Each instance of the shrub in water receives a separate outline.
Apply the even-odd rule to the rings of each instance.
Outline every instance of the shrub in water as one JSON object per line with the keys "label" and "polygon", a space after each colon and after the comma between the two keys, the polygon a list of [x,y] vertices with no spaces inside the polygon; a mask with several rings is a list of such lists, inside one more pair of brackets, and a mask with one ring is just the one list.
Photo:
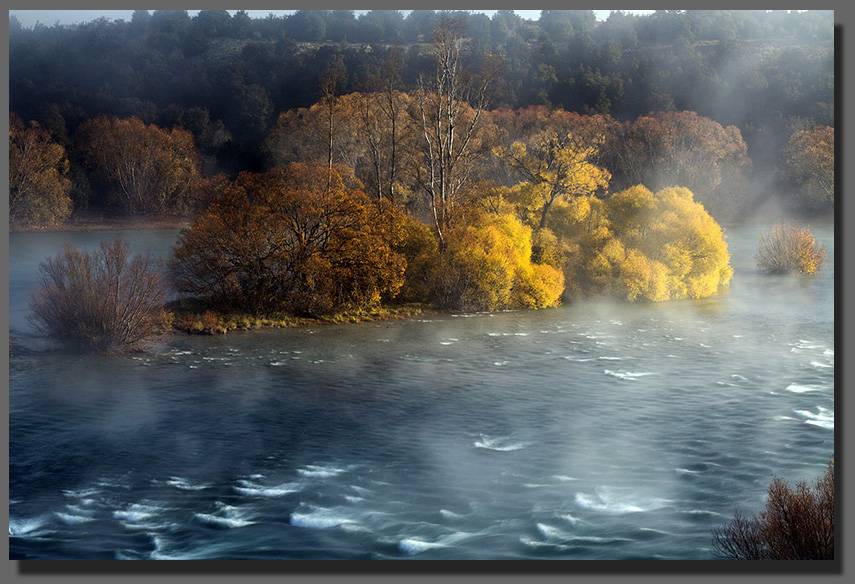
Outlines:
{"label": "shrub in water", "polygon": [[68,245],[56,258],[49,258],[40,265],[41,287],[32,295],[29,318],[36,330],[60,341],[69,346],[83,350],[110,353],[128,352],[141,350],[171,329],[171,314],[164,310],[168,289],[161,262],[149,253],[129,257],[129,245],[117,238],[112,242],[102,242],[99,250],[94,253],[81,252]]}
{"label": "shrub in water", "polygon": [[813,487],[800,482],[793,490],[779,478],[775,477],[770,485],[765,510],[752,517],[745,517],[737,512],[733,520],[725,526],[713,530],[713,554],[726,559],[747,560],[807,560],[834,559],[834,462],[832,461]]}
{"label": "shrub in water", "polygon": [[660,301],[685,298],[701,298],[713,295],[730,282],[733,273],[724,235],[720,226],[693,197],[692,191],[681,187],[669,187],[654,193],[645,187],[638,185],[617,193],[605,200],[592,197],[575,197],[566,204],[555,207],[553,229],[566,246],[565,258],[566,296],[614,296],[633,301]]}
{"label": "shrub in water", "polygon": [[758,251],[755,257],[759,269],[772,274],[790,274],[794,273],[813,274],[820,270],[826,256],[826,248],[817,242],[810,229],[803,227],[788,226],[783,224],[772,228],[769,233],[761,234]]}

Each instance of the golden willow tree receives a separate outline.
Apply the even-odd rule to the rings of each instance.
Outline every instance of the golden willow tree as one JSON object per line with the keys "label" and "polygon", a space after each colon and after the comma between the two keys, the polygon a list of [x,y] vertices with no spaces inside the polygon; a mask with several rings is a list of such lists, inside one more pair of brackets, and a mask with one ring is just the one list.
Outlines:
{"label": "golden willow tree", "polygon": [[16,114],[10,112],[9,143],[9,206],[10,220],[15,223],[38,225],[47,225],[60,223],[71,215],[73,208],[73,203],[69,195],[71,182],[66,175],[69,165],[65,149],[51,139],[49,132],[33,121],[28,125]]}
{"label": "golden willow tree", "polygon": [[550,210],[559,199],[574,196],[587,196],[606,189],[611,175],[607,170],[597,167],[589,161],[596,155],[603,138],[584,143],[572,134],[560,134],[553,130],[543,130],[527,142],[521,141],[514,142],[510,147],[497,149],[497,154],[524,179],[525,183],[515,186],[516,196],[529,200],[528,209],[539,215],[536,227],[542,229],[546,227]]}
{"label": "golden willow tree", "polygon": [[683,187],[669,187],[654,193],[642,186],[635,186],[615,194],[605,200],[589,196],[575,198],[558,209],[550,224],[563,248],[567,297],[594,296],[611,296],[633,301],[659,301],[684,298],[700,298],[713,295],[730,282],[733,272],[729,263],[730,257],[721,227],[693,197],[692,192]]}

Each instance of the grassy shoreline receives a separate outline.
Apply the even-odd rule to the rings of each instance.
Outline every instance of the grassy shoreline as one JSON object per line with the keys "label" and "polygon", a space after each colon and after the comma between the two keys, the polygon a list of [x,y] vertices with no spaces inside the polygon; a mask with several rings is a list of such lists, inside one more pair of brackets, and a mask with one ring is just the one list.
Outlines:
{"label": "grassy shoreline", "polygon": [[131,217],[119,215],[108,215],[92,212],[76,214],[62,223],[44,226],[40,225],[30,225],[9,223],[9,233],[24,232],[52,232],[75,231],[107,231],[145,229],[181,229],[191,226],[193,216],[171,216]]}
{"label": "grassy shoreline", "polygon": [[406,304],[382,306],[368,311],[339,313],[323,317],[304,317],[281,313],[261,316],[237,311],[223,311],[209,308],[204,303],[189,299],[184,299],[168,302],[165,308],[175,316],[171,327],[175,332],[197,335],[209,335],[226,334],[233,331],[246,331],[281,328],[285,328],[403,320],[438,314],[441,312],[429,306],[420,304]]}
{"label": "grassy shoreline", "polygon": [[[196,335],[207,335],[224,334],[234,331],[245,331],[280,328],[334,325],[338,324],[376,322],[410,319],[440,313],[438,309],[422,304],[392,304],[367,311],[339,313],[323,317],[303,317],[282,313],[262,316],[236,311],[224,311],[212,309],[202,302],[191,299],[182,299],[169,302],[165,307],[174,317],[171,329],[175,332]],[[145,229],[181,229],[191,226],[193,216],[130,217],[89,212],[75,215],[62,223],[48,226],[9,224],[9,233],[40,232],[140,230]]]}

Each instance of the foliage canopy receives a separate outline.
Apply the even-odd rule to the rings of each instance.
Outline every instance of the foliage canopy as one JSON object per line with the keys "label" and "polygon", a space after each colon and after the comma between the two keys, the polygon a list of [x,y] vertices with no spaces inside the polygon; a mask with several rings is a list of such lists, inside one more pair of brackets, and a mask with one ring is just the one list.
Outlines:
{"label": "foliage canopy", "polygon": [[391,248],[394,239],[393,224],[384,214],[381,207],[366,196],[353,176],[341,167],[330,169],[320,164],[295,163],[261,174],[243,173],[198,214],[191,227],[181,232],[170,263],[171,275],[178,292],[208,300],[217,305],[262,313],[286,311],[302,315],[316,316],[342,310],[358,310],[374,306],[384,297],[393,297],[403,281],[404,259]]}
{"label": "foliage canopy", "polygon": [[803,196],[808,203],[816,204],[826,201],[833,203],[834,199],[835,170],[834,165],[834,128],[822,125],[808,130],[802,130],[795,132],[787,143],[786,152],[789,176],[800,186]]}
{"label": "foliage canopy", "polygon": [[446,309],[469,311],[488,311],[524,308],[543,308],[559,305],[565,280],[560,269],[548,264],[533,261],[532,230],[510,214],[477,213],[467,221],[460,223],[447,233],[447,243],[443,250],[435,243],[420,244],[420,251],[411,262],[407,276],[409,290],[421,290],[422,298]]}
{"label": "foliage canopy", "polygon": [[189,210],[190,196],[199,176],[197,155],[192,134],[180,128],[166,130],[151,124],[147,125],[138,118],[120,118],[108,116],[99,116],[84,123],[79,130],[78,144],[81,159],[103,183],[108,190],[111,202],[122,207],[130,214],[157,213],[183,213]]}
{"label": "foliage canopy", "polygon": [[72,213],[73,203],[69,193],[72,182],[66,177],[69,165],[65,150],[61,145],[53,141],[49,132],[33,121],[28,126],[18,115],[10,114],[9,143],[9,212],[11,221],[26,224],[42,225],[60,223]]}
{"label": "foliage canopy", "polygon": [[557,208],[551,228],[566,247],[565,258],[566,296],[605,294],[633,300],[658,301],[683,298],[700,298],[712,295],[729,282],[733,272],[722,229],[700,204],[694,201],[691,191],[682,187],[665,188],[655,193],[642,186],[635,186],[615,194],[605,201],[592,197],[578,197]]}

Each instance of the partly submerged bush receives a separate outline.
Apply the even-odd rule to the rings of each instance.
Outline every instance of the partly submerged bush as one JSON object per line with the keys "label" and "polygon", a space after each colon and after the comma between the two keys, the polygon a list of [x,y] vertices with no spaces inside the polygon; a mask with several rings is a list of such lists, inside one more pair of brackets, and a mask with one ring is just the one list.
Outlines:
{"label": "partly submerged bush", "polygon": [[767,233],[761,234],[759,241],[758,251],[755,257],[758,267],[762,270],[771,274],[814,274],[821,269],[827,253],[825,246],[818,243],[809,228],[803,227],[790,226],[783,224],[774,227]]}
{"label": "partly submerged bush", "polygon": [[630,300],[659,301],[683,298],[700,298],[712,295],[729,282],[733,272],[729,264],[730,258],[722,229],[698,202],[694,201],[692,192],[682,187],[670,187],[654,193],[642,186],[635,186],[615,194],[606,200],[589,197],[577,197],[554,210],[553,229],[565,246],[565,264],[566,296],[615,296]]}
{"label": "partly submerged bush", "polygon": [[770,485],[765,510],[754,516],[746,517],[737,512],[732,520],[724,526],[713,530],[713,553],[720,558],[740,560],[813,560],[834,559],[834,464],[833,460],[812,488],[801,482],[793,490],[779,477],[774,477]]}
{"label": "partly submerged bush", "polygon": [[147,253],[129,258],[129,246],[118,237],[112,242],[102,242],[99,250],[93,253],[79,251],[68,245],[56,258],[49,258],[40,265],[41,287],[32,295],[30,321],[38,331],[54,338],[71,347],[83,350],[112,353],[142,350],[159,337],[171,330],[171,314],[164,309],[168,288],[160,260]]}

